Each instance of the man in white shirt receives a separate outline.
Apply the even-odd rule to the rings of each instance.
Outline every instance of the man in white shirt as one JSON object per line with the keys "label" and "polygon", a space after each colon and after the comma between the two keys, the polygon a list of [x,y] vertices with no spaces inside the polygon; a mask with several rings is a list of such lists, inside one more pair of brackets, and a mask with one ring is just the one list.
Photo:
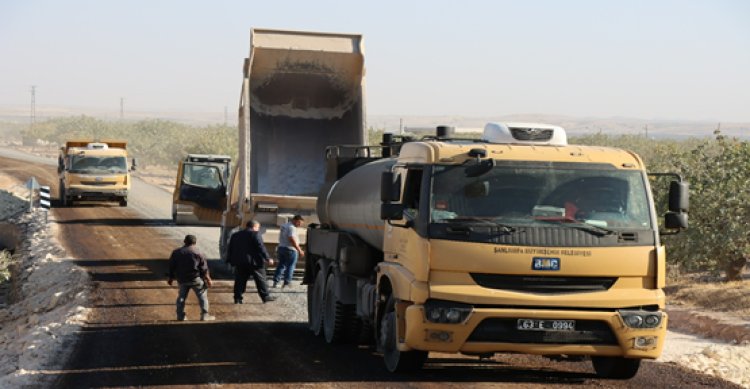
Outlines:
{"label": "man in white shirt", "polygon": [[279,237],[279,242],[277,252],[278,265],[275,271],[274,278],[273,287],[277,287],[279,282],[283,279],[283,287],[289,286],[291,282],[296,263],[299,257],[304,255],[304,251],[300,248],[297,228],[303,225],[304,220],[301,215],[295,215],[290,222],[288,222],[281,226]]}

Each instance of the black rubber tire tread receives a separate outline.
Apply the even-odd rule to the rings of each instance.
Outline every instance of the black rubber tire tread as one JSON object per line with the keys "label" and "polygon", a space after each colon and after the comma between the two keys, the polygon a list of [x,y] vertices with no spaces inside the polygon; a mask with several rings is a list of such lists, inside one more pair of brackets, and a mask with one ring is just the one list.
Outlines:
{"label": "black rubber tire tread", "polygon": [[347,331],[348,314],[349,308],[334,297],[335,276],[332,272],[328,277],[326,283],[324,302],[323,327],[324,337],[327,343],[332,344],[337,344],[341,343],[346,339]]}
{"label": "black rubber tire tread", "polygon": [[59,186],[59,198],[60,206],[63,207],[67,207],[68,205],[68,200],[65,188],[62,182],[63,181],[60,181]]}
{"label": "black rubber tire tread", "polygon": [[629,379],[635,376],[639,370],[641,359],[631,359],[620,357],[602,357],[592,356],[591,359],[593,367],[597,375],[602,378],[613,379]]}
{"label": "black rubber tire tread", "polygon": [[308,286],[309,293],[308,294],[308,324],[311,331],[317,336],[321,334],[322,330],[323,302],[323,297],[325,290],[325,271],[319,270],[315,278],[315,282]]}
{"label": "black rubber tire tread", "polygon": [[403,352],[398,350],[397,345],[397,321],[395,309],[395,299],[390,295],[385,306],[385,312],[381,320],[381,332],[379,341],[383,342],[382,346],[384,362],[387,370],[393,373],[399,373],[412,372],[421,369],[428,357],[428,352],[420,350],[414,350]]}

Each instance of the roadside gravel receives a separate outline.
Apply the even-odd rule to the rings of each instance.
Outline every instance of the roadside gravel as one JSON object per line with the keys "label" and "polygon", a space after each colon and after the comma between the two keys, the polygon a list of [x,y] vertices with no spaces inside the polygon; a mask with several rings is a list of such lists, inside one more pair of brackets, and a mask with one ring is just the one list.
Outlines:
{"label": "roadside gravel", "polygon": [[9,287],[5,288],[0,307],[0,387],[21,387],[42,385],[41,379],[33,373],[61,368],[75,339],[76,334],[85,320],[87,312],[85,306],[89,282],[87,274],[78,267],[64,259],[64,253],[54,238],[54,231],[45,224],[43,211],[23,212],[5,220],[19,230],[22,243],[16,250],[11,267],[11,278]]}

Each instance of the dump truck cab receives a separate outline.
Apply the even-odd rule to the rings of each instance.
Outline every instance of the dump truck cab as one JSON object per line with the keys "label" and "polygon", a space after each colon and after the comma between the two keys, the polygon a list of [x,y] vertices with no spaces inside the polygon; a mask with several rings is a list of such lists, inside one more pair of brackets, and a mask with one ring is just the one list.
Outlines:
{"label": "dump truck cab", "polygon": [[175,224],[190,224],[220,226],[221,216],[226,206],[226,194],[230,171],[231,157],[222,155],[188,154],[183,160],[179,161],[173,194],[172,213],[172,219]]}
{"label": "dump truck cab", "polygon": [[137,167],[134,159],[132,165],[128,168],[127,142],[114,140],[74,140],[67,141],[65,146],[61,147],[58,159],[59,191],[59,201],[64,206],[70,205],[75,201],[117,201],[120,206],[127,206],[129,192],[131,187],[130,172]]}

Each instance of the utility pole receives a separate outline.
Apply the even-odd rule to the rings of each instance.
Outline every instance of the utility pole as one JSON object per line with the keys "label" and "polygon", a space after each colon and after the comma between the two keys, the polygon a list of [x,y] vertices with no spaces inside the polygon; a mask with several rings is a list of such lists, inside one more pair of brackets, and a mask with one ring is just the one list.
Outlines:
{"label": "utility pole", "polygon": [[122,96],[120,99],[120,119],[122,120],[124,117],[124,99]]}
{"label": "utility pole", "polygon": [[224,106],[224,125],[226,128],[228,121],[228,111],[227,106]]}
{"label": "utility pole", "polygon": [[399,121],[399,135],[403,135],[403,118],[400,118]]}
{"label": "utility pole", "polygon": [[31,128],[32,130],[36,120],[36,110],[35,93],[36,85],[32,85],[31,88],[31,95],[30,116],[30,130]]}

